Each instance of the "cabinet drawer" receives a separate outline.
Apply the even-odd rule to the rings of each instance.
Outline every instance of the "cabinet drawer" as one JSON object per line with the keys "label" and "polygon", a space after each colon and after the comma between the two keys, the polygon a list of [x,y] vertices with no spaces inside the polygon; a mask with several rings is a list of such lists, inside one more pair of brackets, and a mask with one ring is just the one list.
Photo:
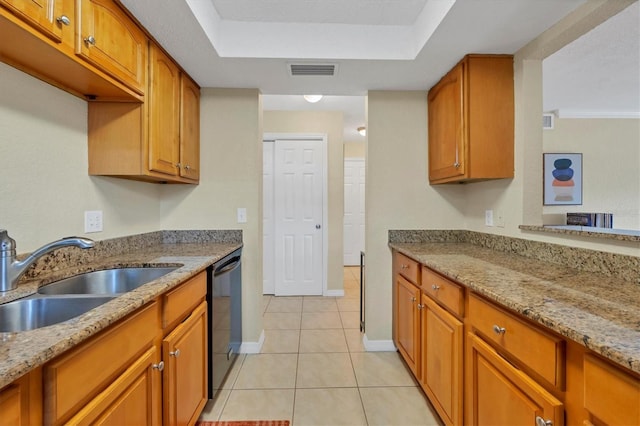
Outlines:
{"label": "cabinet drawer", "polygon": [[592,414],[600,420],[611,425],[640,425],[640,380],[626,373],[591,355],[587,354],[584,359],[584,407]]}
{"label": "cabinet drawer", "polygon": [[423,291],[435,300],[441,303],[446,308],[459,317],[463,317],[464,305],[464,292],[461,286],[445,278],[428,268],[423,266],[421,279]]}
{"label": "cabinet drawer", "polygon": [[494,343],[498,349],[505,351],[515,357],[519,364],[528,367],[552,385],[562,389],[564,385],[564,341],[547,333],[486,302],[472,293],[469,299],[469,316],[470,324],[490,341]]}
{"label": "cabinet drawer", "polygon": [[398,272],[414,284],[419,285],[419,275],[420,267],[419,263],[400,253],[396,253],[395,258]]}
{"label": "cabinet drawer", "polygon": [[87,342],[47,364],[44,369],[45,398],[44,402],[45,424],[59,424],[77,411],[109,384],[123,371],[146,349],[152,347],[159,330],[158,320],[158,304],[153,302],[130,316],[124,321],[114,326]]}
{"label": "cabinet drawer", "polygon": [[187,317],[201,301],[205,299],[207,281],[206,272],[202,272],[189,280],[175,289],[167,293],[163,297],[163,329],[168,330],[173,329],[176,325]]}

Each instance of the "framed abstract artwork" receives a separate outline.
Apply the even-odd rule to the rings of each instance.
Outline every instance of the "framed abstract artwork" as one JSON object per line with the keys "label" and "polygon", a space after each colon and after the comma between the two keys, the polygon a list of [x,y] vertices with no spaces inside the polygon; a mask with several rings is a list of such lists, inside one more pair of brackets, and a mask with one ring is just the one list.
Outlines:
{"label": "framed abstract artwork", "polygon": [[582,205],[582,153],[543,153],[543,205]]}

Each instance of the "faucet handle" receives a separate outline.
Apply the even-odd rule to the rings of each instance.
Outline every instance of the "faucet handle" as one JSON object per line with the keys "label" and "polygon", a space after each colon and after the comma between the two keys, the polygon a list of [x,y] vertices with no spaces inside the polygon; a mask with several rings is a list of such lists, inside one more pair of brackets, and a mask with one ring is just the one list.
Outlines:
{"label": "faucet handle", "polygon": [[0,229],[0,253],[2,253],[0,257],[5,257],[7,252],[13,252],[15,255],[16,244],[15,240],[11,238],[8,234],[7,230]]}

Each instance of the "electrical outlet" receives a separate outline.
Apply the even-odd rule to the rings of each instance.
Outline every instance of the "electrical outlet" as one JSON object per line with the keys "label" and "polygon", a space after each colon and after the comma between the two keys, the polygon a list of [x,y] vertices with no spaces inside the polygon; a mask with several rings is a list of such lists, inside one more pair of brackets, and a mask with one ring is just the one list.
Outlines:
{"label": "electrical outlet", "polygon": [[503,228],[505,227],[505,221],[504,212],[501,210],[496,210],[495,221],[495,226]]}
{"label": "electrical outlet", "polygon": [[84,211],[84,232],[88,233],[103,232],[103,211]]}
{"label": "electrical outlet", "polygon": [[246,223],[247,221],[247,215],[246,208],[238,208],[237,211],[237,222],[240,223]]}
{"label": "electrical outlet", "polygon": [[494,226],[493,214],[493,210],[486,210],[485,213],[485,225],[488,226]]}

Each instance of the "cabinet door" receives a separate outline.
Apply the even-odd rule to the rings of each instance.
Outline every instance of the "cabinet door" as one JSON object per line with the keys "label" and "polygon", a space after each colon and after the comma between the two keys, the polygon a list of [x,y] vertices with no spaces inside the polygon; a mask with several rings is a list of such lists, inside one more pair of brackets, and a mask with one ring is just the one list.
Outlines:
{"label": "cabinet door", "polygon": [[152,45],[150,51],[150,89],[148,94],[149,102],[149,126],[148,130],[149,166],[150,170],[174,176],[178,176],[179,150],[179,103],[180,75],[179,70],[172,60],[157,47]]}
{"label": "cabinet door", "polygon": [[163,358],[165,362],[164,379],[164,398],[163,402],[164,415],[163,424],[172,425],[194,424],[207,401],[207,381],[208,377],[207,368],[207,302],[202,302],[185,321],[175,328],[163,341]]}
{"label": "cabinet door", "polygon": [[61,17],[62,4],[62,0],[0,0],[0,4],[10,10],[21,19],[51,39],[57,42],[61,42],[62,36],[63,24],[55,19]]}
{"label": "cabinet door", "polygon": [[128,86],[139,94],[145,94],[147,57],[147,38],[139,27],[111,0],[79,0],[80,8],[75,12],[81,17],[76,44],[76,53],[81,57]]}
{"label": "cabinet door", "polygon": [[435,86],[429,91],[428,100],[428,127],[429,179],[432,181],[464,175],[466,166],[465,158],[464,129],[463,69],[464,63],[461,63],[453,69]]}
{"label": "cabinet door", "polygon": [[190,79],[185,74],[181,74],[180,131],[180,176],[186,178],[195,180],[199,180],[200,146],[200,91],[198,86]]}
{"label": "cabinet door", "polygon": [[112,425],[116,426],[154,424],[160,424],[161,377],[158,368],[159,356],[157,348],[154,346],[147,351],[129,368],[106,389],[69,420],[69,424],[80,425]]}
{"label": "cabinet door", "polygon": [[458,425],[462,424],[463,383],[462,379],[463,363],[463,324],[457,319],[438,305],[426,295],[422,295],[422,336],[421,343],[422,347],[421,370],[420,382],[446,425]]}
{"label": "cabinet door", "polygon": [[539,424],[549,421],[555,426],[562,426],[564,422],[563,404],[520,370],[516,368],[499,355],[495,350],[477,336],[470,333],[468,338],[467,391],[467,423],[473,425],[525,425],[529,426]]}
{"label": "cabinet door", "polygon": [[419,376],[420,338],[420,311],[417,306],[420,302],[420,290],[404,278],[398,275],[396,279],[396,286],[397,290],[396,301],[397,318],[396,331],[396,335],[398,348],[415,376]]}

